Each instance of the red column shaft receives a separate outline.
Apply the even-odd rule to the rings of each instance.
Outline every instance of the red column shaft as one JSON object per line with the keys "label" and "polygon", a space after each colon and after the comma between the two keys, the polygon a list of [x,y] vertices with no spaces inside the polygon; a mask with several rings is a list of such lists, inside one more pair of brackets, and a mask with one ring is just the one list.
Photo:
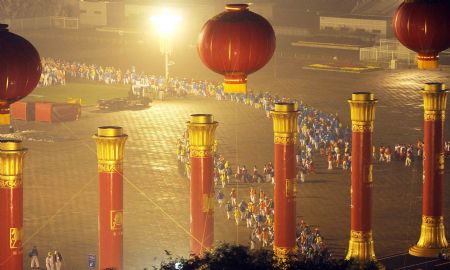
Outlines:
{"label": "red column shaft", "polygon": [[209,249],[213,246],[214,236],[214,215],[212,206],[214,202],[213,167],[213,158],[209,156],[204,158],[191,157],[191,184],[190,189],[191,199],[190,203],[191,213],[191,236],[190,240],[191,252],[196,255],[201,255],[205,249]]}
{"label": "red column shaft", "polygon": [[23,189],[21,184],[20,186],[13,188],[0,188],[0,270],[23,270],[23,258],[22,239],[21,235],[23,223]]}
{"label": "red column shaft", "polygon": [[444,137],[444,131],[443,129],[444,121],[424,121],[424,159],[423,163],[424,169],[423,198],[423,215],[437,217],[443,215],[444,175],[443,167],[440,168],[439,160],[445,158],[440,156],[444,151],[443,143]]}
{"label": "red column shaft", "polygon": [[99,172],[99,197],[100,201],[99,218],[99,268],[102,270],[106,268],[113,268],[116,270],[123,270],[123,233],[122,229],[123,223],[123,178],[120,172]]}
{"label": "red column shaft", "polygon": [[[275,165],[275,182],[274,205],[275,209],[274,222],[274,229],[275,233],[274,244],[275,247],[283,247],[292,249],[296,247],[296,207],[295,194],[287,194],[287,180],[294,179],[296,178],[295,144],[275,144],[274,148],[275,156],[274,167]],[[296,185],[294,180],[291,184]]]}
{"label": "red column shaft", "polygon": [[352,132],[352,160],[351,167],[352,165],[351,181],[352,185],[351,204],[351,230],[367,232],[372,229],[372,183],[371,174],[370,169],[372,161],[371,149],[372,141],[372,133],[368,131],[362,132]]}

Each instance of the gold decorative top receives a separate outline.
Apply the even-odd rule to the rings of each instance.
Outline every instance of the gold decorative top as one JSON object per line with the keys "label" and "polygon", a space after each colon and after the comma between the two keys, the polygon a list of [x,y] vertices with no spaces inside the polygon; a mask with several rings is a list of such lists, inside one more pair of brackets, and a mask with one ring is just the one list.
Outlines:
{"label": "gold decorative top", "polygon": [[100,163],[105,164],[103,163],[113,164],[118,163],[123,161],[124,157],[124,148],[128,135],[124,134],[121,127],[114,127],[107,126],[103,127],[98,127],[98,133],[92,137],[95,139],[97,147],[97,158]]}
{"label": "gold decorative top", "polygon": [[100,137],[119,137],[123,135],[123,129],[122,127],[114,126],[101,126],[103,127],[98,127],[98,131],[97,135]]}
{"label": "gold decorative top", "polygon": [[23,172],[23,158],[28,149],[22,148],[21,140],[0,140],[0,176],[8,177],[17,176],[21,177]]}
{"label": "gold decorative top", "polygon": [[352,94],[352,99],[349,99],[348,101],[350,105],[351,115],[351,122],[357,121],[359,125],[363,124],[362,122],[368,123],[369,122],[373,122],[375,119],[375,105],[377,101],[372,93],[366,92],[356,92]]}
{"label": "gold decorative top", "polygon": [[375,100],[374,98],[374,94],[373,94],[369,92],[355,92],[353,93],[352,94],[352,99],[350,100],[357,101],[371,101]]}
{"label": "gold decorative top", "polygon": [[274,111],[279,112],[295,112],[299,109],[298,108],[297,104],[293,103],[284,103],[280,102],[282,103],[276,103],[275,106]]}
{"label": "gold decorative top", "polygon": [[442,83],[432,82],[430,83],[425,83],[423,92],[424,91],[431,92],[441,92],[446,91],[446,85]]}
{"label": "gold decorative top", "polygon": [[210,114],[192,114],[191,117],[191,123],[202,124],[210,124],[214,123],[213,116]]}
{"label": "gold decorative top", "polygon": [[275,110],[271,111],[270,114],[272,116],[273,122],[274,135],[275,137],[274,142],[277,143],[285,144],[284,141],[287,143],[295,143],[295,140],[297,132],[297,121],[299,112],[295,103],[275,103]]}
{"label": "gold decorative top", "polygon": [[215,131],[218,125],[218,122],[214,121],[212,115],[208,114],[192,114],[191,117],[191,121],[187,122],[188,129],[189,135],[189,143],[191,147],[203,147],[211,150],[215,140]]}
{"label": "gold decorative top", "polygon": [[228,4],[225,6],[225,10],[227,11],[231,11],[232,12],[248,10],[249,9],[249,5],[247,4]]}
{"label": "gold decorative top", "polygon": [[[425,121],[433,121],[433,117],[429,117],[429,111],[433,111],[437,112],[436,115],[440,115],[445,114],[448,92],[445,85],[441,83],[426,83],[424,88],[421,92],[423,96],[424,100]],[[442,120],[440,118],[435,120]],[[428,118],[426,117],[428,112]]]}
{"label": "gold decorative top", "polygon": [[17,150],[21,149],[21,143],[23,143],[19,140],[0,140],[0,150],[2,151],[6,151]]}

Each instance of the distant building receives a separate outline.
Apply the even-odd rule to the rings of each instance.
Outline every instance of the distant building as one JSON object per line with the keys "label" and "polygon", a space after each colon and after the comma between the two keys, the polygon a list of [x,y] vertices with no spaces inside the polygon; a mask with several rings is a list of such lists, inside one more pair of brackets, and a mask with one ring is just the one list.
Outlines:
{"label": "distant building", "polygon": [[324,32],[332,32],[337,33],[342,36],[353,36],[357,35],[364,36],[373,36],[373,40],[377,42],[381,39],[393,38],[392,23],[392,18],[397,8],[404,0],[359,0],[349,14],[336,16],[336,15],[327,16],[323,15],[320,16],[320,30]]}
{"label": "distant building", "polygon": [[124,15],[124,3],[121,1],[114,1],[116,2],[108,1],[85,1],[79,1],[79,14],[80,24],[86,26],[92,26],[96,27],[103,26],[119,26],[123,23]]}
{"label": "distant building", "polygon": [[358,16],[356,15],[349,15],[347,16],[334,17],[328,16],[320,16],[320,30],[325,32],[329,31],[333,31],[338,32],[343,36],[354,35],[362,35],[366,34],[375,36],[378,40],[383,38],[392,37],[392,21],[391,17]]}

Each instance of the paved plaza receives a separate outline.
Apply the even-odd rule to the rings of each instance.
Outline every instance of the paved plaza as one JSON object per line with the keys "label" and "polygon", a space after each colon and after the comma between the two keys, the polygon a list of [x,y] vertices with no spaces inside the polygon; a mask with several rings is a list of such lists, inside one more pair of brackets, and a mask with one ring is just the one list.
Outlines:
{"label": "paved plaza", "polygon": [[[92,137],[99,125],[121,125],[129,136],[125,150],[124,179],[124,263],[127,270],[140,269],[159,264],[166,250],[177,256],[187,256],[189,247],[189,182],[180,172],[176,158],[176,140],[183,133],[191,113],[211,113],[219,123],[216,135],[219,142],[219,152],[231,162],[234,170],[236,165],[257,166],[261,171],[264,164],[273,160],[273,136],[271,120],[266,118],[264,112],[245,105],[199,97],[170,98],[162,102],[155,101],[148,110],[101,113],[94,107],[84,108],[80,121],[54,124],[14,121],[14,125],[27,140],[23,143],[29,150],[25,159],[24,182],[24,235],[25,263],[29,268],[27,254],[32,245],[37,245],[41,255],[41,264],[48,250],[60,249],[65,261],[65,269],[87,269],[87,254],[96,254],[97,240],[98,187],[95,143]],[[384,71],[362,74],[347,74],[319,71],[305,71],[298,68],[296,79],[270,77],[270,71],[250,77],[250,86],[255,89],[270,90],[281,95],[300,98],[306,103],[327,112],[338,112],[344,125],[350,122],[347,100],[353,91],[372,91],[379,100],[376,111],[374,144],[415,143],[422,135],[423,106],[419,90],[424,82],[436,81],[450,83],[449,74],[444,72],[429,72],[413,70]],[[405,168],[399,161],[388,165],[375,163],[374,171],[373,231],[377,257],[404,252],[418,240],[421,218],[422,166],[416,163],[412,168]],[[350,224],[350,174],[341,170],[326,171],[325,159],[317,157],[315,161],[318,173],[309,176],[298,188],[297,200],[298,218],[314,226],[318,226],[327,244],[338,258],[344,255],[348,244]],[[234,222],[225,219],[225,211],[216,205],[215,218],[215,240],[248,245],[249,233],[244,224],[237,227]],[[229,194],[231,187],[236,187],[241,198],[248,199],[249,184],[226,186],[225,195]],[[448,219],[450,215],[450,185],[445,185],[447,238],[450,238]],[[261,184],[256,188],[263,188],[271,197],[274,193],[272,184]],[[450,124],[446,125],[446,134],[449,139]]]}
{"label": "paved plaza", "polygon": [[[37,245],[41,253],[41,261],[48,250],[59,249],[65,258],[65,269],[87,269],[87,254],[96,254],[97,238],[98,187],[95,143],[92,137],[99,125],[120,125],[130,137],[126,143],[124,171],[124,257],[126,269],[138,270],[158,264],[168,250],[176,256],[187,256],[189,247],[189,182],[180,172],[176,159],[176,139],[181,136],[191,113],[211,113],[219,123],[217,134],[220,153],[232,163],[233,169],[238,165],[257,166],[261,171],[264,164],[273,160],[273,136],[271,120],[266,118],[263,111],[253,109],[245,105],[197,97],[190,97],[156,102],[148,110],[100,113],[93,107],[84,108],[80,121],[54,124],[15,121],[15,125],[27,139],[24,143],[29,150],[25,160],[24,193],[24,239],[25,255],[32,245]],[[308,64],[327,61],[327,58],[298,61],[275,56],[266,67],[249,77],[249,87],[257,91],[266,91],[303,100],[307,104],[326,112],[337,113],[344,125],[350,124],[348,99],[354,91],[372,91],[379,101],[377,105],[374,138],[374,144],[414,143],[422,137],[423,115],[422,97],[419,92],[425,82],[442,82],[450,84],[450,73],[422,71],[414,69],[351,74],[322,71],[309,71],[301,69]],[[418,240],[421,220],[422,171],[421,163],[405,169],[400,162],[374,165],[374,227],[375,252],[379,258],[404,252]],[[159,54],[159,43],[146,40],[116,39],[112,37],[85,37],[83,33],[52,33],[36,32],[23,33],[35,44],[41,55],[128,68],[133,64],[140,70],[154,74],[162,73],[163,59]],[[313,226],[318,226],[327,244],[338,259],[343,256],[348,245],[350,222],[350,173],[339,170],[327,171],[324,158],[315,158],[317,173],[307,177],[306,183],[301,184],[297,196],[298,218]],[[171,67],[171,75],[221,80],[201,64],[195,49],[195,34],[185,34],[175,48],[172,58],[176,64]],[[226,221],[224,210],[216,207],[215,240],[248,245],[249,232],[243,225],[236,227],[233,221]],[[447,238],[449,238],[449,205],[450,185],[445,185]],[[249,185],[236,185],[240,197],[248,199]],[[260,183],[260,187],[272,196],[273,185]],[[450,138],[450,124],[446,124],[446,139]],[[277,55],[287,47],[279,46]],[[230,185],[225,191],[226,196],[230,191]]]}

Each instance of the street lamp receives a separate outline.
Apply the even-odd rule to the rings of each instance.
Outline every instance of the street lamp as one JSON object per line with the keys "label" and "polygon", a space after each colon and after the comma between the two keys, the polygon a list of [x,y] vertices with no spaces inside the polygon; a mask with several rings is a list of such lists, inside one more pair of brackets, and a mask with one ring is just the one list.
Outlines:
{"label": "street lamp", "polygon": [[163,8],[158,14],[151,17],[151,21],[156,29],[159,35],[160,39],[160,52],[164,55],[165,59],[165,75],[166,91],[168,90],[169,78],[169,57],[172,52],[172,39],[178,25],[181,21],[181,16],[177,15],[172,11],[167,8]]}

